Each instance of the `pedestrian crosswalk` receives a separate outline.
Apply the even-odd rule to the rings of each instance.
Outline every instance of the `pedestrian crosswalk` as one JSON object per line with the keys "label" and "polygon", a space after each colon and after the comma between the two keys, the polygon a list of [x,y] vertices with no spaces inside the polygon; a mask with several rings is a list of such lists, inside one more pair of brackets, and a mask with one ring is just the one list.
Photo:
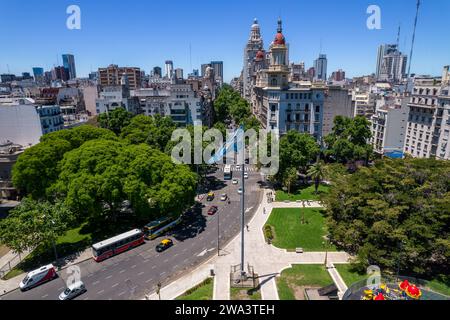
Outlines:
{"label": "pedestrian crosswalk", "polygon": [[[245,165],[245,167],[244,167],[246,172],[258,172],[258,168],[254,165]],[[234,172],[238,172],[242,171],[242,167],[241,165],[238,169],[236,165],[231,165],[231,171]],[[225,165],[219,165],[219,170],[223,172],[224,171]]]}

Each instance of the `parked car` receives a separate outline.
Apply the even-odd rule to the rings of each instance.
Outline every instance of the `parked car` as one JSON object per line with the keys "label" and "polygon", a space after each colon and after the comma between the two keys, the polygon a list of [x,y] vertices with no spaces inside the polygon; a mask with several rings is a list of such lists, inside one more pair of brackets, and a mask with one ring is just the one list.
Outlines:
{"label": "parked car", "polygon": [[242,187],[240,187],[237,192],[239,193],[237,194],[242,194],[243,190],[242,191]]}
{"label": "parked car", "polygon": [[209,192],[207,196],[207,201],[213,201],[215,197],[215,196],[214,192]]}
{"label": "parked car", "polygon": [[248,172],[244,172],[244,179],[248,179],[249,177]]}
{"label": "parked car", "polygon": [[227,194],[222,194],[220,200],[222,201],[226,201],[228,198]]}
{"label": "parked car", "polygon": [[156,251],[158,252],[162,252],[166,250],[172,246],[173,246],[173,241],[170,239],[163,239],[156,247]]}
{"label": "parked car", "polygon": [[233,185],[237,185],[239,183],[238,179],[233,179],[232,182]]}
{"label": "parked car", "polygon": [[241,170],[241,166],[240,165],[236,165],[236,171],[240,171]]}
{"label": "parked car", "polygon": [[209,215],[213,215],[218,211],[218,207],[216,206],[211,206],[208,211],[207,214]]}
{"label": "parked car", "polygon": [[70,300],[86,292],[87,291],[83,282],[82,281],[78,281],[70,285],[59,295],[59,299],[62,300]]}

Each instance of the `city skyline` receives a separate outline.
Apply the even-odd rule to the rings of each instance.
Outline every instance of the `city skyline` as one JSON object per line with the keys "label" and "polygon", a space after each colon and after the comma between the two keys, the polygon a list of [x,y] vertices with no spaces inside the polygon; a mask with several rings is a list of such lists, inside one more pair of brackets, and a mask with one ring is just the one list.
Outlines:
{"label": "city skyline", "polygon": [[[375,73],[377,50],[380,44],[396,42],[398,26],[401,25],[400,50],[409,54],[416,0],[398,2],[376,1],[381,10],[381,30],[369,30],[366,26],[368,1],[362,0],[350,4],[327,1],[321,4],[280,1],[275,9],[269,2],[249,1],[239,5],[236,1],[209,4],[206,10],[205,2],[191,3],[174,2],[162,4],[150,4],[134,2],[123,4],[116,2],[108,6],[82,1],[37,1],[5,3],[0,16],[0,27],[6,28],[20,17],[22,23],[6,34],[5,43],[9,44],[9,50],[0,54],[0,73],[13,73],[32,72],[32,67],[42,67],[47,70],[62,64],[61,55],[65,53],[75,54],[78,76],[87,77],[90,71],[113,64],[138,67],[148,73],[156,66],[164,67],[164,60],[174,60],[174,68],[182,68],[188,74],[205,63],[216,60],[224,62],[224,80],[228,82],[242,71],[242,51],[248,39],[253,18],[258,18],[266,49],[275,35],[278,16],[282,17],[286,39],[290,46],[289,57],[291,62],[305,61],[306,67],[311,67],[321,52],[328,57],[328,73],[340,69],[345,70],[348,77]],[[450,45],[442,40],[445,33],[445,23],[450,11],[450,3],[446,1],[422,2],[416,38],[415,51],[412,64],[412,73],[439,75],[443,65],[447,65],[450,57]],[[67,18],[66,9],[71,3],[81,7],[81,30],[69,30],[64,26]],[[181,19],[186,15],[191,16],[184,28],[176,27],[165,21],[165,14],[155,14],[150,21],[145,15],[150,9],[156,12],[171,12],[173,19]],[[213,13],[231,11],[230,16],[218,16]],[[241,10],[236,11],[230,10],[237,4]],[[48,39],[40,36],[43,34],[53,34]],[[316,14],[304,14],[312,11]],[[54,41],[55,37],[63,40]],[[34,50],[27,50],[32,45]],[[103,21],[102,16],[109,18]]]}

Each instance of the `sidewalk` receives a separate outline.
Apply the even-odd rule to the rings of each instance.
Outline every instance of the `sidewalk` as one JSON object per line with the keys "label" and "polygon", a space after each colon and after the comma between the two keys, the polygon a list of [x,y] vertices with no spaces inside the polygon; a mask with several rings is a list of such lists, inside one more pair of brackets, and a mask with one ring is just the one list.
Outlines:
{"label": "sidewalk", "polygon": [[[263,300],[279,300],[276,284],[276,278],[284,269],[289,268],[294,264],[323,264],[325,259],[325,252],[306,252],[301,254],[277,248],[266,243],[262,230],[273,208],[282,208],[303,207],[301,203],[293,202],[279,202],[267,203],[267,188],[263,193],[263,198],[253,218],[249,223],[249,231],[245,230],[245,264],[250,264],[258,275],[261,288],[261,296]],[[230,300],[230,276],[231,266],[240,264],[240,233],[225,247],[221,249],[221,256],[215,256],[205,263],[204,268],[200,267],[190,274],[161,289],[161,295],[163,299],[172,299],[180,295],[205,279],[209,276],[209,269],[214,265],[215,274],[213,300]],[[344,252],[328,252],[328,260],[330,264],[337,263],[348,263],[350,256]],[[336,270],[333,268],[328,270],[340,291],[345,291],[346,287]],[[318,201],[310,201],[309,205],[305,203],[305,207],[322,207]],[[156,294],[152,294],[149,298],[154,298]],[[266,214],[263,213],[266,208]]]}
{"label": "sidewalk", "polygon": [[[91,258],[92,254],[90,247],[82,252],[76,255],[69,256],[62,259],[63,263],[63,266],[58,268],[58,271],[64,270],[70,266],[78,264]],[[19,284],[26,275],[26,273],[23,273],[11,279],[7,280],[0,280],[0,296],[7,293],[18,289]]]}

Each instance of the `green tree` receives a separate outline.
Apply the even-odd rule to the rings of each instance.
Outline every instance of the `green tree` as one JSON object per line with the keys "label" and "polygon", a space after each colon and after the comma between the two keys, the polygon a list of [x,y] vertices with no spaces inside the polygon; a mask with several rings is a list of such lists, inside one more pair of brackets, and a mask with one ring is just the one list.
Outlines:
{"label": "green tree", "polygon": [[16,252],[20,253],[26,250],[32,250],[38,245],[44,244],[48,248],[56,242],[57,238],[65,233],[70,225],[73,221],[73,215],[69,209],[61,202],[52,203],[45,201],[36,201],[29,198],[24,198],[20,205],[11,211],[7,218],[0,220],[0,242],[6,245]]}
{"label": "green tree", "polygon": [[450,257],[449,227],[450,215],[450,162],[430,159],[411,159],[399,160],[384,159],[376,162],[374,166],[362,168],[353,174],[336,175],[331,178],[333,186],[324,200],[328,218],[328,226],[333,242],[350,253],[357,255],[357,265],[363,269],[369,265],[374,264],[391,271],[395,272],[399,265],[401,273],[426,277],[442,274],[449,275]]}
{"label": "green tree", "polygon": [[133,118],[133,113],[129,112],[124,108],[117,108],[109,112],[103,113],[98,116],[98,121],[101,127],[113,131],[116,135],[120,135],[123,128],[129,125],[132,118]]}
{"label": "green tree", "polygon": [[317,156],[320,151],[319,147],[315,140],[311,135],[291,130],[280,139],[279,155],[280,157],[280,169],[277,175],[277,180],[281,181],[286,173],[291,168],[296,168],[299,172],[303,172],[309,163],[311,163]]}
{"label": "green tree", "polygon": [[297,179],[297,169],[295,168],[289,168],[285,173],[283,177],[283,184],[287,189],[289,195],[290,193],[292,184],[296,183]]}
{"label": "green tree", "polygon": [[365,160],[366,166],[372,154],[373,147],[369,142],[371,136],[370,123],[365,117],[359,116],[352,119],[341,116],[336,116],[334,120],[334,126],[332,132],[324,138],[327,148],[324,154],[338,162],[346,164],[347,163],[359,160]]}
{"label": "green tree", "polygon": [[171,138],[172,132],[176,129],[176,125],[170,117],[163,117],[159,115],[152,116],[138,115],[132,119],[128,126],[124,127],[120,137],[132,144],[146,143],[151,146],[161,151],[165,150],[167,145]]}
{"label": "green tree", "polygon": [[323,162],[322,161],[318,161],[309,168],[307,173],[314,181],[315,187],[315,191],[316,195],[318,193],[318,189],[322,180],[324,179],[325,175],[325,166]]}
{"label": "green tree", "polygon": [[63,157],[65,153],[79,147],[85,142],[90,140],[99,138],[108,139],[117,139],[111,131],[84,125],[70,130],[63,130],[45,135],[41,139],[40,143],[26,150],[18,159],[12,170],[12,178],[14,186],[23,194],[29,195],[34,199],[41,199],[47,196],[46,191],[56,180],[59,174],[58,163]]}

